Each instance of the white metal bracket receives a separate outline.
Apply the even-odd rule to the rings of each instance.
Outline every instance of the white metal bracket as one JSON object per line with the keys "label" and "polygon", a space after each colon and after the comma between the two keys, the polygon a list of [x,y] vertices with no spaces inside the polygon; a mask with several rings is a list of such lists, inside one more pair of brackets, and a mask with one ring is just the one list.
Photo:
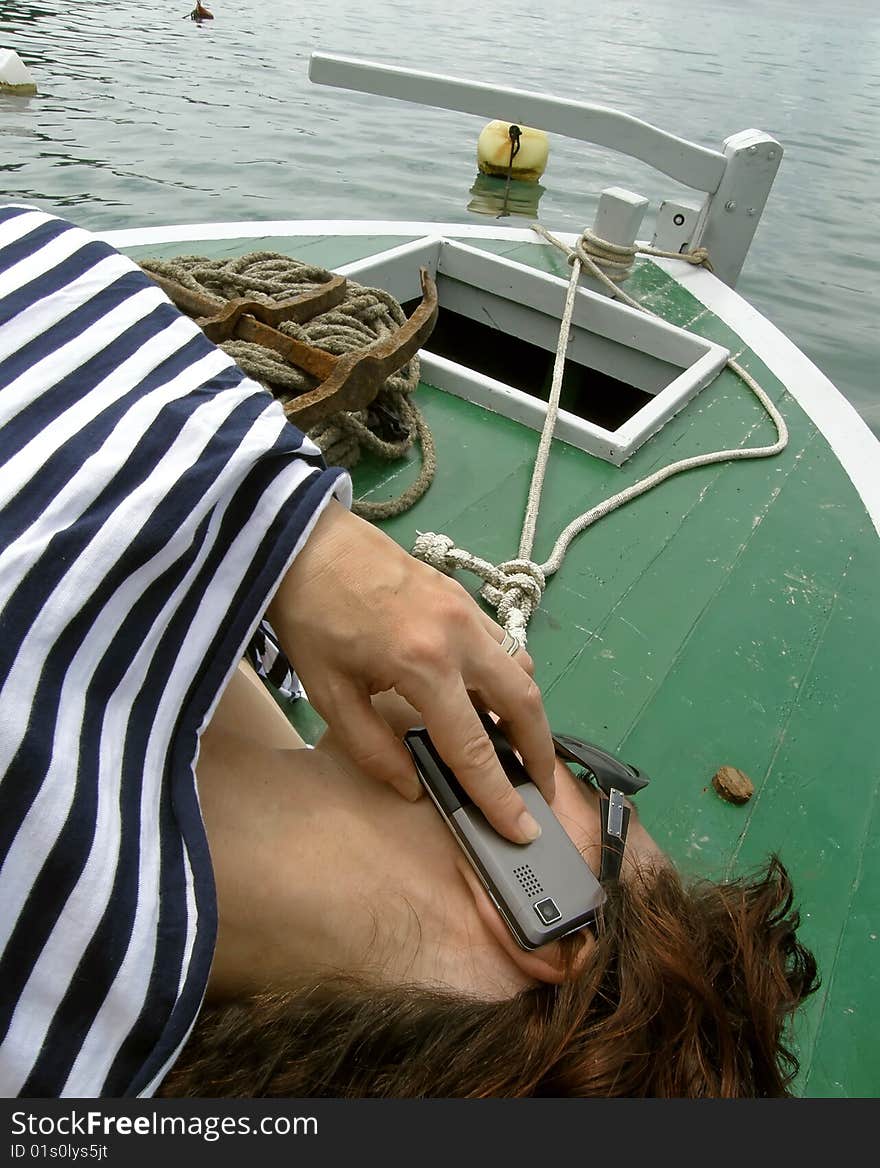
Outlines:
{"label": "white metal bracket", "polygon": [[660,250],[679,253],[690,249],[691,242],[695,235],[703,212],[703,205],[696,202],[680,200],[663,200],[660,205],[655,222],[655,231],[652,241],[652,246]]}
{"label": "white metal bracket", "polygon": [[783,148],[775,138],[755,129],[749,129],[731,136],[724,141],[725,169],[719,185],[706,202],[692,242],[693,247],[704,247],[708,249],[716,275],[730,286],[734,286],[741,270],[782,158]]}

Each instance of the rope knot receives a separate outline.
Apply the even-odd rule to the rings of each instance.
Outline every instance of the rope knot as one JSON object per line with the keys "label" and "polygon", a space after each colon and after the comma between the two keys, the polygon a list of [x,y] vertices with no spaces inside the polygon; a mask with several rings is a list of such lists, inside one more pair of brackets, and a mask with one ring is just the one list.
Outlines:
{"label": "rope knot", "polygon": [[470,571],[481,577],[484,583],[479,594],[498,611],[498,621],[524,646],[526,642],[526,625],[539,604],[546,584],[546,575],[540,566],[527,559],[510,560],[496,566],[456,546],[451,538],[445,535],[431,532],[420,532],[412,548],[412,556],[447,574],[461,569]]}
{"label": "rope knot", "polygon": [[715,272],[711,262],[709,250],[704,247],[699,247],[690,252],[680,253],[681,257],[691,263],[705,266],[709,272]]}
{"label": "rope knot", "polygon": [[414,557],[447,574],[454,570],[455,562],[451,553],[457,550],[452,539],[445,535],[432,532],[419,532],[411,553]]}
{"label": "rope knot", "polygon": [[546,577],[540,566],[530,560],[516,559],[497,565],[493,578],[481,588],[481,596],[497,610],[499,622],[524,644],[526,639],[526,627],[533,613],[539,605],[546,585]]}
{"label": "rope knot", "polygon": [[[620,245],[604,239],[586,228],[575,246],[574,257],[578,259],[589,269],[594,271],[598,266],[611,281],[618,282],[627,278],[632,270],[637,250],[634,246]],[[573,257],[569,257],[569,263],[573,262]]]}

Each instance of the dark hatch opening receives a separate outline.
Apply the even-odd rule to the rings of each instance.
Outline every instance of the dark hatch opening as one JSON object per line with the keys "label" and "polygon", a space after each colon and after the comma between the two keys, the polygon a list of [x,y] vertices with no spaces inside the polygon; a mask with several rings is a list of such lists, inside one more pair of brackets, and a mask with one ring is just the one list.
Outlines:
{"label": "dark hatch opening", "polygon": [[[435,329],[424,347],[427,351],[442,356],[545,401],[549,398],[555,354],[519,338],[507,336],[492,328],[441,306]],[[653,395],[594,369],[566,360],[560,403],[561,408],[608,431],[614,431],[652,400]],[[419,301],[413,300],[403,305],[406,315],[411,315]]]}

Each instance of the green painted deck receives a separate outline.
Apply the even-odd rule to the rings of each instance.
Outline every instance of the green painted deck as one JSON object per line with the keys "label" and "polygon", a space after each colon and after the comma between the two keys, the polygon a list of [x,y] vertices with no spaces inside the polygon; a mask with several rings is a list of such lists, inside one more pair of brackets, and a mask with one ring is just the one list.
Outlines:
{"label": "green painted deck", "polygon": [[[802,1016],[796,1036],[802,1068],[796,1090],[805,1096],[876,1096],[880,1087],[880,1025],[875,1004],[880,986],[880,739],[878,732],[880,542],[855,490],[819,432],[778,381],[726,326],[650,262],[642,262],[626,287],[666,318],[726,345],[781,406],[791,430],[790,447],[778,458],[703,468],[678,477],[605,519],[576,540],[531,623],[529,645],[554,728],[589,737],[637,764],[654,779],[639,801],[643,822],[686,873],[709,876],[751,869],[776,850],[792,873],[804,921],[802,936],[817,954],[823,985]],[[460,545],[496,562],[515,556],[538,434],[423,384],[417,396],[437,439],[439,470],[429,493],[407,514],[383,525],[407,549],[420,529],[446,532]],[[534,551],[543,560],[560,530],[583,510],[674,459],[711,449],[773,441],[773,424],[735,375],[727,370],[620,469],[557,442],[549,466]],[[134,254],[233,254],[260,249],[285,251],[331,268],[403,241],[360,237],[323,240],[255,239],[129,250]],[[357,495],[378,499],[397,495],[416,475],[415,461],[393,465],[363,462],[354,475]],[[757,792],[745,807],[728,806],[714,794],[709,780],[721,764],[735,765],[753,778]],[[522,243],[486,243],[488,249],[568,275],[563,258]],[[294,718],[307,733],[317,725],[302,706]]]}

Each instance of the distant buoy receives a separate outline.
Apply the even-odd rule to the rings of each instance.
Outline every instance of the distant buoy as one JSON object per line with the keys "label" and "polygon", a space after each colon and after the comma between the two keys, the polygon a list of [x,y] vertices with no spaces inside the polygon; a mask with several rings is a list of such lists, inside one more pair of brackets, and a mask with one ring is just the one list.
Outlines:
{"label": "distant buoy", "polygon": [[505,178],[510,175],[514,180],[536,182],[544,172],[548,160],[549,144],[546,133],[542,130],[503,121],[496,120],[487,124],[480,133],[477,146],[478,169],[484,174]]}
{"label": "distant buoy", "polygon": [[11,50],[0,49],[0,93],[11,94],[18,96],[34,96],[37,92],[37,86],[32,75],[16,53]]}

